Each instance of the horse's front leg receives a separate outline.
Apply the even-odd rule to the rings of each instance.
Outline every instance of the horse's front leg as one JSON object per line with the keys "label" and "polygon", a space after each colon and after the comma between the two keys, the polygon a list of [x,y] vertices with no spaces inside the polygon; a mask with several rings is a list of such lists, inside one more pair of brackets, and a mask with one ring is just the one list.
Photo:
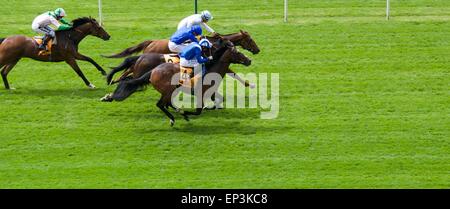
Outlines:
{"label": "horse's front leg", "polygon": [[226,72],[229,75],[233,78],[237,80],[242,83],[245,87],[255,88],[256,86],[255,84],[251,83],[247,80],[244,81],[240,76],[235,73],[235,72],[228,68]]}
{"label": "horse's front leg", "polygon": [[194,112],[189,111],[185,111],[180,115],[184,116],[185,119],[188,120],[187,116],[192,115],[200,115],[203,109],[204,108],[196,108],[196,111]]}
{"label": "horse's front leg", "polygon": [[95,66],[98,70],[99,71],[100,71],[102,75],[106,76],[107,74],[104,69],[91,58],[87,56],[81,54],[77,52],[76,56],[74,57],[78,60],[80,60],[89,62]]}
{"label": "horse's front leg", "polygon": [[221,95],[217,90],[215,93],[211,95],[211,99],[214,103],[214,106],[212,107],[207,107],[207,105],[204,109],[208,110],[223,109],[223,103],[224,99],[223,95]]}
{"label": "horse's front leg", "polygon": [[78,76],[82,78],[82,79],[88,87],[92,89],[97,88],[94,85],[89,82],[79,67],[75,59],[70,59],[65,61],[67,62],[65,63],[69,64],[78,75]]}

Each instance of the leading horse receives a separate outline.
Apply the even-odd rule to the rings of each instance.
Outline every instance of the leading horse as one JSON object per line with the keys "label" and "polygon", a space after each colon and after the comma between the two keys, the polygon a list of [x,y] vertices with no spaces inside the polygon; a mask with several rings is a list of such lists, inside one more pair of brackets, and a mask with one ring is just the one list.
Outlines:
{"label": "leading horse", "polygon": [[[174,116],[168,111],[167,107],[172,106],[172,97],[176,96],[173,92],[179,88],[185,88],[185,87],[172,84],[173,78],[179,77],[180,65],[171,63],[163,63],[152,70],[146,73],[139,78],[135,79],[121,81],[117,89],[111,96],[114,100],[121,101],[127,98],[138,89],[143,86],[151,83],[156,90],[161,93],[161,97],[157,104],[158,107],[169,117],[171,126],[173,126],[175,122]],[[243,54],[238,51],[231,42],[224,43],[224,46],[216,51],[213,56],[213,60],[206,65],[207,71],[205,76],[214,73],[222,78],[216,82],[214,80],[214,85],[205,83],[201,83],[201,86],[197,85],[196,88],[200,88],[200,95],[194,95],[203,98],[206,91],[213,87],[216,89],[224,77],[231,63],[247,65],[248,67],[251,63],[251,60]],[[201,104],[198,104],[195,112],[184,111],[182,114],[185,120],[189,120],[188,115],[200,115],[203,109],[203,99],[202,100]],[[192,92],[188,89],[185,89],[185,91]],[[217,91],[214,88],[212,92]],[[180,110],[176,108],[178,112]]]}
{"label": "leading horse", "polygon": [[[147,40],[135,46],[130,47],[126,49],[119,53],[104,57],[111,58],[121,58],[126,57],[141,51],[145,54],[146,53],[153,53],[168,54],[172,53],[168,47],[169,40],[165,39],[159,40]],[[242,46],[254,54],[259,54],[260,50],[248,32],[240,30],[240,32],[226,35],[222,35],[220,36],[231,41],[236,46]],[[216,41],[220,37],[215,36],[213,37],[206,37],[212,42]]]}
{"label": "leading horse", "polygon": [[[111,58],[118,58],[125,57],[144,50],[144,55],[138,56],[132,56],[125,59],[119,66],[115,67],[108,73],[107,77],[107,84],[112,84],[124,79],[131,73],[136,62],[140,59],[147,54],[152,53],[163,54],[167,54],[174,53],[169,50],[168,46],[169,40],[151,40],[149,41],[145,41],[140,44],[136,46],[131,47],[117,54],[104,57]],[[256,43],[247,31],[239,30],[241,32],[224,35],[219,35],[211,37],[206,37],[209,41],[213,43],[221,39],[225,39],[229,40],[236,46],[241,46],[254,54],[258,54],[260,50]],[[112,81],[114,74],[122,70],[126,70],[118,80]],[[247,86],[251,85],[245,82],[237,76],[235,78]],[[136,78],[143,74],[136,75],[134,71],[133,76],[135,78]],[[235,73],[230,69],[228,73],[233,74]]]}
{"label": "leading horse", "polygon": [[19,61],[20,59],[25,57],[44,62],[60,62],[64,61],[73,68],[73,69],[89,88],[96,88],[93,84],[89,82],[77,64],[76,60],[80,60],[89,62],[95,66],[101,74],[106,75],[106,73],[101,66],[96,63],[93,59],[78,52],[78,45],[86,36],[91,35],[102,39],[106,41],[110,39],[110,35],[101,27],[95,19],[88,17],[85,17],[72,20],[73,26],[70,30],[56,31],[56,38],[57,44],[53,46],[50,54],[41,54],[36,41],[32,38],[20,35],[12,36],[6,38],[0,39],[0,68],[3,67],[1,74],[6,89],[11,89],[7,77],[8,74]]}

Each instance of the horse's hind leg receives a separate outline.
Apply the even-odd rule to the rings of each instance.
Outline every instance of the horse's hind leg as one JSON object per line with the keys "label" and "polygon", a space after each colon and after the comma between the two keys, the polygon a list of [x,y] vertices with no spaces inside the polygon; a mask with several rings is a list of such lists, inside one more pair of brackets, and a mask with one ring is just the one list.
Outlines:
{"label": "horse's hind leg", "polygon": [[[165,104],[166,105],[168,101],[167,100],[167,96],[163,95],[158,102],[157,105],[166,115],[166,116],[170,118],[170,122],[171,126],[173,126],[175,122],[174,116],[165,108]],[[169,94],[169,98],[170,100],[170,96]]]}
{"label": "horse's hind leg", "polygon": [[2,70],[1,73],[5,88],[9,90],[10,88],[11,90],[7,77],[8,73],[13,69],[16,64],[17,64],[18,60],[14,62],[9,64],[5,65]]}
{"label": "horse's hind leg", "polygon": [[187,121],[189,119],[187,119],[189,115],[200,115],[203,109],[204,108],[196,108],[196,111],[195,112],[185,111],[181,114]]}

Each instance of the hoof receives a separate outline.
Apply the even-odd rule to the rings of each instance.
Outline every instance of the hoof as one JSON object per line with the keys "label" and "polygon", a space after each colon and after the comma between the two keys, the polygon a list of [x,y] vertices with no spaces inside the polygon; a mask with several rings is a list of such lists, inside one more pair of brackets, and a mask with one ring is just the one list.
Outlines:
{"label": "hoof", "polygon": [[101,71],[101,73],[103,76],[107,76],[107,73],[105,71]]}
{"label": "hoof", "polygon": [[171,127],[173,127],[175,122],[174,120],[170,119],[170,123]]}
{"label": "hoof", "polygon": [[255,84],[251,84],[250,83],[249,88],[253,89],[257,86]]}
{"label": "hoof", "polygon": [[89,83],[88,88],[92,89],[96,89],[96,86],[92,84],[90,84]]}
{"label": "hoof", "polygon": [[100,99],[100,101],[105,102],[112,102],[113,101],[112,96],[111,94],[108,94],[106,95]]}

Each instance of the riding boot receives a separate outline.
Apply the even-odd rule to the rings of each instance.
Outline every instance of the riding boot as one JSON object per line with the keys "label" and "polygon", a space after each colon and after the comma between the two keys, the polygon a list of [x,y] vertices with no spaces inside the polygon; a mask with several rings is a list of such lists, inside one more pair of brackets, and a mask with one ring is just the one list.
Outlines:
{"label": "riding boot", "polygon": [[51,37],[46,35],[45,35],[42,40],[42,43],[39,47],[40,50],[47,50],[47,44]]}

